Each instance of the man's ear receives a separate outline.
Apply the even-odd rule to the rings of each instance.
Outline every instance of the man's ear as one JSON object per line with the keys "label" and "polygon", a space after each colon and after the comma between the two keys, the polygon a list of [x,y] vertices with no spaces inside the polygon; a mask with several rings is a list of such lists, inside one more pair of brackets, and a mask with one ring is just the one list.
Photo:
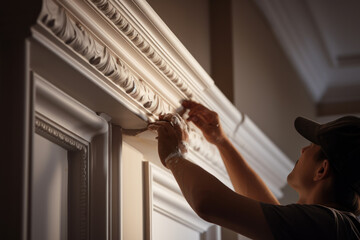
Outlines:
{"label": "man's ear", "polygon": [[322,160],[321,164],[319,164],[316,170],[315,175],[313,180],[316,181],[318,181],[327,178],[330,174],[330,165],[328,159],[323,159],[325,160]]}

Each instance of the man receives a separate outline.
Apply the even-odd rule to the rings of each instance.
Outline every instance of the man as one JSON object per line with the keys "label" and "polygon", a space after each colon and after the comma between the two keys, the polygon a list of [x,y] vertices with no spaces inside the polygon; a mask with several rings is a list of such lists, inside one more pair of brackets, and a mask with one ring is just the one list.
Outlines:
{"label": "man", "polygon": [[360,212],[360,119],[356,117],[347,117],[322,125],[300,117],[295,120],[295,127],[299,133],[312,143],[308,146],[303,148],[300,157],[293,170],[288,176],[288,183],[299,193],[299,202],[282,207],[276,198],[231,143],[221,128],[218,115],[200,104],[190,101],[183,101],[182,106],[189,111],[187,121],[193,122],[202,132],[207,141],[217,146],[236,192],[231,190],[210,174],[184,158],[183,154],[186,150],[186,141],[188,137],[186,129],[186,125],[179,115],[166,114],[160,117],[160,121],[150,125],[150,129],[156,129],[158,133],[158,148],[159,156],[164,166],[171,170],[185,198],[197,214],[205,220],[225,227],[253,239],[360,239],[360,222],[356,217]]}

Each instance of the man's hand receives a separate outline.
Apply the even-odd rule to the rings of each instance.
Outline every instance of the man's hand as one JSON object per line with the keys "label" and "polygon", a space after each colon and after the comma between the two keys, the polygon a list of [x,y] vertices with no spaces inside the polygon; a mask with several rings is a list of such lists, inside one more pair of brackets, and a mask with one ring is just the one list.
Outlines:
{"label": "man's hand", "polygon": [[160,159],[163,165],[168,168],[167,163],[172,156],[180,156],[187,152],[188,131],[188,127],[185,121],[177,114],[166,114],[159,117],[159,121],[149,124],[148,128],[152,130],[156,130],[158,133],[158,151]]}
{"label": "man's hand", "polygon": [[202,132],[204,136],[210,143],[217,144],[221,143],[225,138],[226,136],[221,127],[218,115],[216,112],[210,110],[204,106],[198,103],[194,102],[190,100],[185,100],[181,103],[183,107],[190,110],[188,114],[189,116],[187,120],[193,122]]}

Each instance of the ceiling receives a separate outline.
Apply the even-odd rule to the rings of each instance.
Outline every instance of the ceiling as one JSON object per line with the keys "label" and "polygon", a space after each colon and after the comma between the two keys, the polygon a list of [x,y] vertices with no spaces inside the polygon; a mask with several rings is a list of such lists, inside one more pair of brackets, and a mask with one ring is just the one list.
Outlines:
{"label": "ceiling", "polygon": [[256,0],[284,49],[310,91],[318,107],[318,115],[324,115],[350,113],[360,113],[360,13],[360,0],[274,0],[270,1],[262,0]]}

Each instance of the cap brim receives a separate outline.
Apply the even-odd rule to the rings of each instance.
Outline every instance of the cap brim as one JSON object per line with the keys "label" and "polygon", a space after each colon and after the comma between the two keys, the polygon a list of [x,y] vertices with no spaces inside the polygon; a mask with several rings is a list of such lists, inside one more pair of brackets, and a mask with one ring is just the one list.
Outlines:
{"label": "cap brim", "polygon": [[295,128],[298,132],[298,133],[311,142],[319,145],[319,141],[317,135],[318,132],[320,127],[320,124],[308,119],[301,117],[297,117],[295,120],[294,124]]}

